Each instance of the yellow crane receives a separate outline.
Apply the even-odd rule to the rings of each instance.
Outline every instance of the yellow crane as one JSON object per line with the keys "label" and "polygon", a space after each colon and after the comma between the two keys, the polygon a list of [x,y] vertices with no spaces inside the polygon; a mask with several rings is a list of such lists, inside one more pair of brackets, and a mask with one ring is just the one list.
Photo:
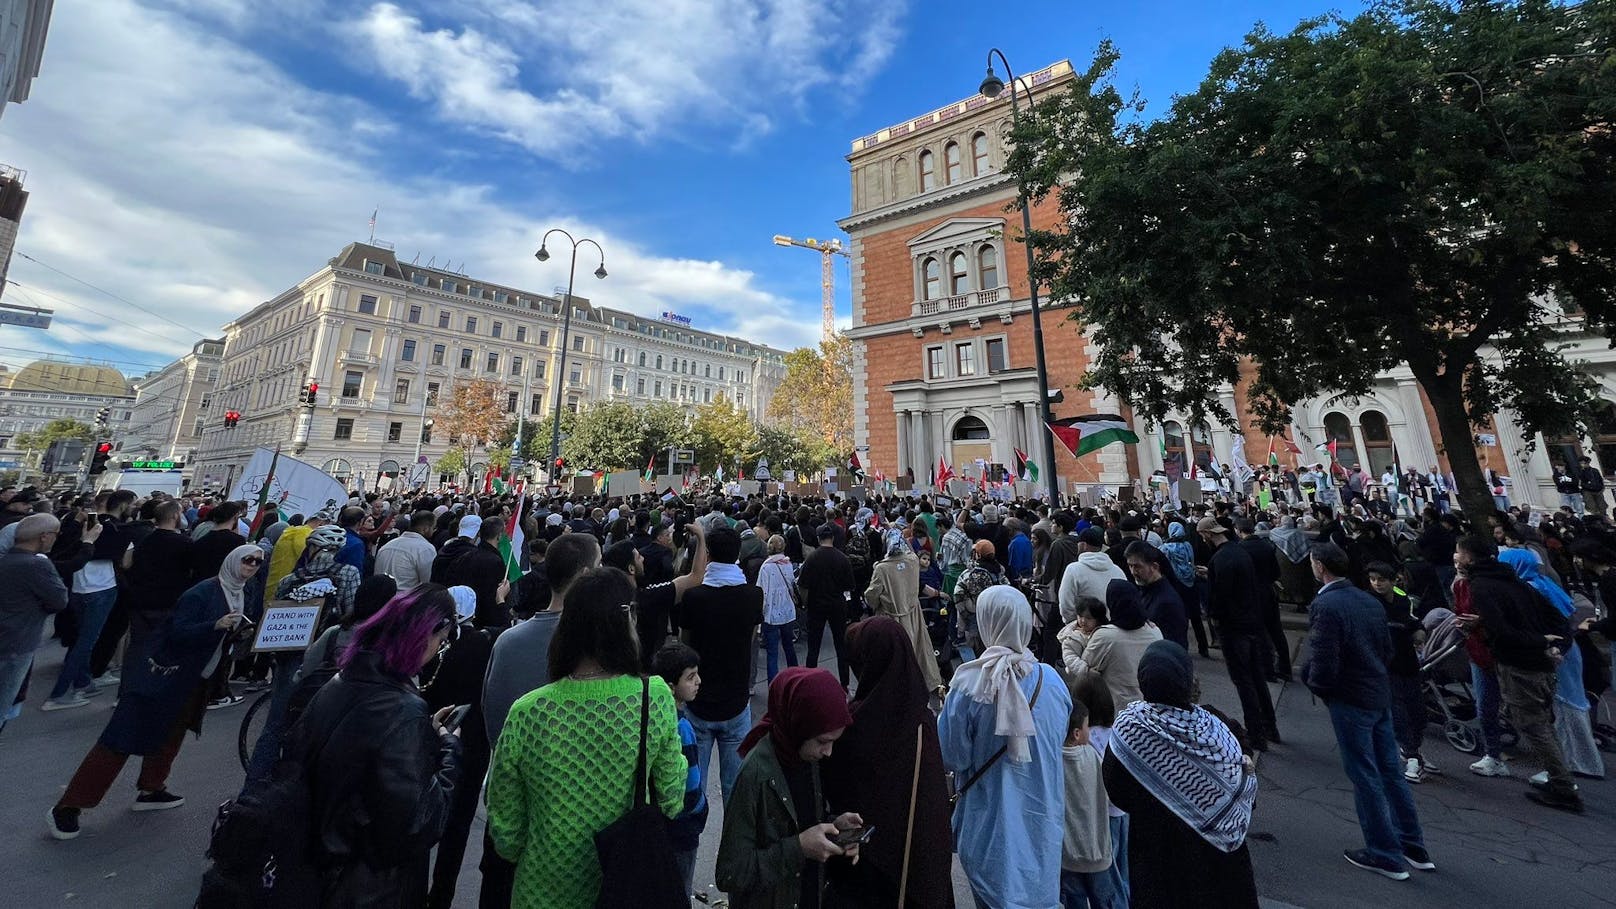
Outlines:
{"label": "yellow crane", "polygon": [[835,302],[834,289],[834,258],[839,255],[850,260],[850,255],[842,249],[840,240],[834,239],[822,242],[812,238],[799,240],[783,235],[774,235],[773,240],[775,245],[784,247],[793,246],[813,250],[822,256],[822,340],[829,340],[834,333]]}

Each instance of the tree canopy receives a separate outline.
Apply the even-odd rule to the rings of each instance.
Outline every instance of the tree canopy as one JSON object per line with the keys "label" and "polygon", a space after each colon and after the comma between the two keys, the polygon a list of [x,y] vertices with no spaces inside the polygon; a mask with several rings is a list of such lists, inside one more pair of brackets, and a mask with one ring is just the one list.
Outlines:
{"label": "tree canopy", "polygon": [[769,416],[805,440],[811,439],[820,443],[815,458],[821,464],[832,463],[853,448],[852,383],[853,349],[852,342],[840,333],[822,341],[817,350],[805,347],[790,352],[785,356],[786,375],[770,401]]}
{"label": "tree canopy", "polygon": [[12,443],[15,448],[27,450],[44,451],[52,442],[69,440],[90,441],[96,437],[91,426],[70,418],[52,419],[36,431],[19,433]]}
{"label": "tree canopy", "polygon": [[1528,435],[1576,428],[1591,404],[1591,381],[1560,355],[1553,336],[1569,316],[1605,332],[1616,315],[1616,67],[1612,49],[1616,4],[1513,0],[1394,0],[1351,18],[1324,15],[1280,36],[1258,26],[1241,46],[1218,54],[1201,86],[1148,123],[1140,99],[1123,97],[1110,80],[1120,54],[1106,42],[1070,92],[1045,101],[1018,126],[1008,168],[1036,199],[1054,198],[1061,212],[1055,229],[1033,233],[1039,277],[1095,335],[1100,351],[1085,382],[1106,387],[1153,423],[1173,409],[1233,420],[1218,398],[1248,360],[1256,369],[1250,400],[1260,428],[1273,433],[1289,421],[1291,404],[1318,394],[1365,395],[1382,371],[1405,363],[1427,394],[1466,509],[1492,509],[1473,445],[1473,428],[1507,405]]}

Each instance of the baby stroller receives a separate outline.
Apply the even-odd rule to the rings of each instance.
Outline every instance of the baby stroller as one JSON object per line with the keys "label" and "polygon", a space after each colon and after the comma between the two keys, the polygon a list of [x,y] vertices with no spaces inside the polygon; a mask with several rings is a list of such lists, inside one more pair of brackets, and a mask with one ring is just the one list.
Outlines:
{"label": "baby stroller", "polygon": [[[1430,610],[1422,621],[1428,637],[1418,656],[1428,723],[1441,724],[1444,737],[1452,748],[1467,754],[1482,754],[1485,746],[1472,683],[1469,659],[1463,648],[1465,635],[1452,611],[1441,606]],[[1500,718],[1501,741],[1512,745],[1515,735]]]}
{"label": "baby stroller", "polygon": [[953,607],[949,600],[952,598],[946,597],[922,597],[920,603],[923,619],[937,663],[941,679],[946,683],[951,679],[954,669],[955,649],[950,617],[950,612]]}

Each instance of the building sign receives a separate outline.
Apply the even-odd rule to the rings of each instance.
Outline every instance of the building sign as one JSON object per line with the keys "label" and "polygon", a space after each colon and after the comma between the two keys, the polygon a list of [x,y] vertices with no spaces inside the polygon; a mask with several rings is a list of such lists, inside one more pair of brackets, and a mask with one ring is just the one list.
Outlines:
{"label": "building sign", "polygon": [[669,311],[663,311],[661,315],[662,320],[683,325],[688,327],[692,324],[692,320],[688,317]]}
{"label": "building sign", "polygon": [[142,470],[172,470],[177,468],[177,462],[170,460],[135,460],[130,462],[127,469]]}
{"label": "building sign", "polygon": [[9,305],[2,305],[0,309],[0,325],[13,325],[29,328],[48,329],[51,324],[53,310]]}

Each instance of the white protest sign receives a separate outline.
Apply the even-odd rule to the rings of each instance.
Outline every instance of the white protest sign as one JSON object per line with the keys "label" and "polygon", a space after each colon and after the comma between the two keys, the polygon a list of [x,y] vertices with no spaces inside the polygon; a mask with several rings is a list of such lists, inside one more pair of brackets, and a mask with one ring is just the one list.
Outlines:
{"label": "white protest sign", "polygon": [[[316,467],[284,454],[277,456],[272,449],[258,447],[231,491],[230,499],[256,503],[267,478],[269,478],[268,502],[288,514],[311,516],[324,508],[334,509],[348,499],[348,492],[342,484]],[[274,463],[274,476],[269,479],[270,465]]]}
{"label": "white protest sign", "polygon": [[264,612],[253,649],[256,652],[305,650],[311,644],[323,605],[303,605],[269,606]]}

